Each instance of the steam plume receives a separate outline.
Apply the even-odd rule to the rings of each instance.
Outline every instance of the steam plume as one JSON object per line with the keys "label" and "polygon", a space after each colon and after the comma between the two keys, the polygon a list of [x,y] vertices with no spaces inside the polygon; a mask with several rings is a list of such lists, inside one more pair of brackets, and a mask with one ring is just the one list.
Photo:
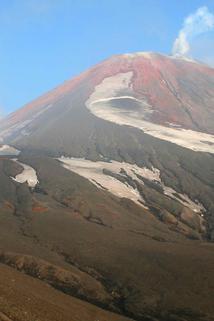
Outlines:
{"label": "steam plume", "polygon": [[187,56],[190,50],[190,45],[189,41],[201,34],[205,33],[214,29],[214,14],[211,13],[205,5],[204,7],[202,7],[198,8],[196,12],[188,16],[184,21],[182,29],[179,32],[178,36],[175,41],[173,45],[172,52],[173,55],[178,56]]}

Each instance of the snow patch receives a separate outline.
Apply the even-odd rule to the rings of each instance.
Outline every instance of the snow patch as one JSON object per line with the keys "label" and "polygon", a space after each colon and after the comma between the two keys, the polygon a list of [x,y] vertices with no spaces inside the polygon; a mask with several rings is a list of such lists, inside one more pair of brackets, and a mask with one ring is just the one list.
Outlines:
{"label": "snow patch", "polygon": [[130,58],[143,57],[147,59],[152,59],[152,58],[154,54],[151,52],[136,52],[134,53],[128,53],[121,55],[124,57]]}
{"label": "snow patch", "polygon": [[19,183],[27,183],[29,187],[34,188],[39,183],[36,172],[31,166],[24,164],[20,162],[16,159],[14,161],[20,165],[22,166],[23,170],[20,174],[16,175],[16,177],[14,178],[12,177],[13,180]]}
{"label": "snow patch", "polygon": [[19,155],[20,151],[16,149],[15,148],[8,145],[0,145],[0,156],[15,156]]}
{"label": "snow patch", "polygon": [[127,198],[144,207],[147,208],[143,199],[138,190],[133,188],[127,183],[126,184],[118,180],[114,177],[107,175],[103,174],[103,169],[108,169],[115,173],[119,173],[122,166],[122,164],[118,162],[114,162],[109,163],[105,162],[95,162],[81,158],[67,158],[62,156],[58,161],[62,162],[63,167],[80,175],[86,178],[99,188],[107,190],[118,197],[123,198]]}
{"label": "snow patch", "polygon": [[57,160],[59,160],[62,163],[63,167],[80,175],[88,179],[99,188],[106,189],[113,194],[119,197],[124,197],[130,199],[139,205],[141,205],[147,208],[144,200],[138,190],[138,189],[129,184],[127,180],[123,182],[115,177],[110,176],[105,174],[102,170],[108,170],[112,173],[121,176],[119,177],[130,178],[134,181],[138,181],[142,186],[144,183],[141,177],[151,181],[155,182],[163,189],[163,193],[167,196],[177,201],[197,213],[201,213],[205,211],[204,207],[198,202],[192,201],[187,195],[176,192],[175,190],[167,186],[165,186],[161,179],[160,171],[155,168],[150,169],[145,167],[140,167],[135,164],[131,164],[123,162],[111,161],[112,162],[96,161],[96,162],[84,159],[85,158],[68,158],[63,156]]}
{"label": "snow patch", "polygon": [[[86,102],[86,106],[95,116],[120,125],[126,125],[137,128],[152,136],[175,144],[188,149],[195,151],[214,153],[214,135],[196,131],[180,128],[175,128],[175,126],[169,127],[150,122],[147,118],[148,113],[154,112],[151,106],[147,103],[146,99],[136,99],[132,90],[131,82],[133,74],[131,71],[127,73],[120,73],[115,76],[106,78],[97,86],[92,94]],[[131,109],[123,108],[123,100],[128,98],[141,103],[141,108],[137,111],[130,107]],[[115,108],[113,104],[114,100],[121,100],[121,108]],[[129,95],[121,96],[122,91],[130,93]]]}
{"label": "snow patch", "polygon": [[133,72],[131,70],[130,72],[124,73],[119,73],[116,75],[112,77],[108,77],[103,80],[101,84],[97,85],[95,88],[95,90],[91,95],[86,103],[88,107],[97,101],[102,101],[109,98],[114,97],[116,98],[121,91],[128,90],[132,89],[132,86],[131,81],[133,76]]}

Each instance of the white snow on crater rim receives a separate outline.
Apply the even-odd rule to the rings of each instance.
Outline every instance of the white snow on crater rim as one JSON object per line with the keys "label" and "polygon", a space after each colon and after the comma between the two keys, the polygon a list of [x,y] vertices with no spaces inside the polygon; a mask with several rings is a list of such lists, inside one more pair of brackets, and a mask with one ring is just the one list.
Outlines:
{"label": "white snow on crater rim", "polygon": [[[152,107],[144,100],[136,99],[132,90],[131,79],[132,81],[133,72],[128,72],[126,73],[120,73],[114,76],[105,78],[100,84],[96,86],[94,91],[86,102],[86,106],[95,116],[120,125],[126,125],[137,128],[152,136],[178,145],[182,147],[196,151],[214,153],[214,135],[208,134],[201,132],[179,128],[163,126],[148,121],[146,116],[153,111]],[[134,100],[141,103],[141,107],[140,110],[131,110],[123,109],[122,99],[126,99]],[[121,100],[121,108],[116,108],[110,103],[116,100]],[[127,95],[120,95],[123,91],[131,93]]]}
{"label": "white snow on crater rim", "polygon": [[27,183],[29,187],[34,188],[38,183],[39,182],[37,176],[36,172],[31,166],[24,164],[20,162],[16,159],[14,161],[18,163],[18,164],[22,166],[23,170],[20,174],[16,175],[16,177],[14,178],[12,177],[13,180],[19,183]]}
{"label": "white snow on crater rim", "polygon": [[[155,168],[149,169],[145,167],[139,167],[135,164],[131,164],[123,162],[112,161],[110,162],[98,161],[94,162],[83,158],[68,158],[63,156],[58,160],[62,163],[63,167],[80,175],[88,179],[99,188],[106,189],[113,194],[119,197],[124,197],[130,199],[139,205],[141,205],[147,208],[144,200],[137,189],[130,185],[126,182],[124,183],[114,177],[104,174],[103,169],[108,170],[115,174],[118,174],[127,179],[127,175],[142,185],[144,185],[143,181],[138,177],[140,176],[149,180],[157,183],[163,189],[163,193],[167,196],[177,201],[195,212],[200,214],[205,211],[204,207],[199,203],[192,201],[187,195],[179,193],[167,186],[165,186],[160,177],[160,171]],[[125,172],[121,172],[122,168]]]}
{"label": "white snow on crater rim", "polygon": [[152,59],[152,58],[155,54],[151,52],[135,52],[133,53],[126,53],[122,55],[123,57],[130,58],[143,57],[148,59]]}

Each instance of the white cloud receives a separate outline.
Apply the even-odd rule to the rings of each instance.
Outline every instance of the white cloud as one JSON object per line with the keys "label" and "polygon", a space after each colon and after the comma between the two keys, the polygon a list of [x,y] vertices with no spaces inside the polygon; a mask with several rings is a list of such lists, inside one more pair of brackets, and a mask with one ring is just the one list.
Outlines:
{"label": "white cloud", "polygon": [[213,30],[214,28],[214,14],[210,12],[206,6],[198,8],[196,12],[188,16],[184,21],[182,29],[179,32],[178,36],[175,41],[173,45],[172,52],[173,55],[179,56],[183,56],[188,55],[191,49],[190,42],[192,40],[198,36]]}

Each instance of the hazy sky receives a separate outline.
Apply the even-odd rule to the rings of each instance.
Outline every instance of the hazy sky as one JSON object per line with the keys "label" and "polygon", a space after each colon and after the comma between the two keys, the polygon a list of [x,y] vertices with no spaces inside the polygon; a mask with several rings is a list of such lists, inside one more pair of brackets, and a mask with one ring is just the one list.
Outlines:
{"label": "hazy sky", "polygon": [[167,54],[185,54],[201,60],[214,66],[214,0],[123,0],[0,0],[0,115],[5,114],[19,107],[52,88],[98,62],[114,54],[139,51],[155,51]]}

